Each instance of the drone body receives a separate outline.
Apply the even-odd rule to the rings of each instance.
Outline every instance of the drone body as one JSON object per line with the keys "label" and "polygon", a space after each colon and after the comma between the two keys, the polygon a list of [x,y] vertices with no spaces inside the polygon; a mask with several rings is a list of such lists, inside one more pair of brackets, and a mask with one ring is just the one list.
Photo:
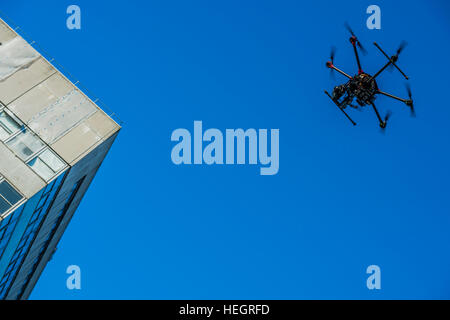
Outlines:
{"label": "drone body", "polygon": [[[401,44],[396,54],[390,57],[385,53],[377,43],[373,43],[389,61],[375,74],[371,75],[362,70],[358,52],[358,47],[363,53],[365,50],[351,29],[347,25],[347,28],[352,35],[350,41],[353,47],[358,68],[358,75],[351,76],[339,69],[333,64],[334,58],[334,50],[332,51],[331,60],[326,63],[327,67],[338,72],[349,79],[347,82],[334,88],[331,96],[326,90],[325,92],[345,115],[355,126],[356,124],[349,116],[344,109],[348,106],[357,109],[367,105],[371,105],[377,117],[379,124],[383,130],[386,126],[390,115],[389,111],[383,119],[382,119],[374,102],[378,93],[405,103],[410,109],[412,114],[414,114],[413,102],[411,98],[411,92],[408,86],[409,99],[403,99],[385,92],[379,90],[376,79],[388,66],[394,66],[408,81],[408,78],[396,64],[398,57],[406,43]],[[353,103],[356,99],[356,105]]]}

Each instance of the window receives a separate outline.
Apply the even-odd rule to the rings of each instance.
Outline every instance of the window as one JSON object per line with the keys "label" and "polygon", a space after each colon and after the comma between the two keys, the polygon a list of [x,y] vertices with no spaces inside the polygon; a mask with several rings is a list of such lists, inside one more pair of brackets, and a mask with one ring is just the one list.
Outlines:
{"label": "window", "polygon": [[0,193],[8,202],[12,204],[16,204],[20,199],[21,201],[22,196],[16,191],[13,188],[8,182],[4,181],[2,182],[0,182]]}
{"label": "window", "polygon": [[5,180],[0,175],[0,215],[3,214],[20,201],[23,197]]}
{"label": "window", "polygon": [[13,119],[13,117],[4,110],[0,112],[0,140],[4,141],[5,140],[15,133],[19,131],[21,127],[17,121]]}
{"label": "window", "polygon": [[0,213],[3,213],[7,211],[11,206],[8,202],[1,197],[0,198]]}
{"label": "window", "polygon": [[46,149],[41,153],[30,160],[28,164],[31,168],[43,178],[48,181],[57,173],[65,167],[64,162],[60,159],[50,150]]}
{"label": "window", "polygon": [[20,158],[24,161],[28,159],[34,154],[40,150],[44,147],[44,143],[33,133],[27,129],[23,129],[19,134],[15,136],[6,143],[16,154]]}
{"label": "window", "polygon": [[22,213],[25,206],[23,204],[23,206],[17,209],[2,220],[0,222],[0,259],[3,254],[5,248],[8,243],[14,229],[18,220],[18,218]]}
{"label": "window", "polygon": [[[66,163],[53,152],[42,140],[42,139],[26,126],[5,107],[0,106],[0,140],[4,142],[18,157],[26,163],[40,176],[47,182],[53,178],[66,167]],[[0,202],[0,208],[5,205]]]}

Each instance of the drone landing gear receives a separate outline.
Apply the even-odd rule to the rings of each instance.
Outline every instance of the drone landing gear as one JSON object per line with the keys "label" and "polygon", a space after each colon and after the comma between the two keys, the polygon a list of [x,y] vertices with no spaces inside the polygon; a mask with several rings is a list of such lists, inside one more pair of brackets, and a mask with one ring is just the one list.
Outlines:
{"label": "drone landing gear", "polygon": [[351,123],[355,126],[356,124],[343,109],[339,105],[332,97],[327,91],[324,91],[325,93],[335,104],[344,114]]}

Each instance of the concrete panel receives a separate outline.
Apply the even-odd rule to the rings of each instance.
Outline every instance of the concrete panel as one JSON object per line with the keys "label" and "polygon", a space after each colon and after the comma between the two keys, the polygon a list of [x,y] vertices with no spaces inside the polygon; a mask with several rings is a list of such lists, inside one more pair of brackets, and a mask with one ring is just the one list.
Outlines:
{"label": "concrete panel", "polygon": [[86,120],[86,124],[100,136],[103,138],[110,135],[112,132],[117,130],[118,129],[118,125],[109,117],[101,111],[98,111]]}
{"label": "concrete panel", "polygon": [[34,87],[42,82],[56,72],[56,71],[44,58],[40,58],[27,68],[19,70],[4,81],[0,82],[0,100],[3,104],[7,105],[17,98],[21,96]]}
{"label": "concrete panel", "polygon": [[29,199],[39,191],[46,185],[44,181],[30,168],[26,164],[16,157],[14,153],[7,148],[3,143],[0,143],[0,174],[2,175],[13,184],[16,189]]}
{"label": "concrete panel", "polygon": [[93,146],[97,144],[101,140],[101,136],[100,136],[85,123],[81,123],[52,145],[51,146],[57,153],[61,157],[70,165],[81,155],[83,154]]}
{"label": "concrete panel", "polygon": [[17,36],[15,32],[13,31],[0,19],[0,43],[4,43],[16,37]]}
{"label": "concrete panel", "polygon": [[15,101],[8,105],[8,108],[25,123],[29,123],[30,119],[39,113],[45,108],[55,103],[59,99],[74,89],[73,85],[60,74],[58,72],[40,84],[36,86]]}
{"label": "concrete panel", "polygon": [[23,39],[20,37],[15,37],[13,39],[3,43],[0,46],[0,82],[4,81],[10,76],[19,70],[28,68],[31,65],[40,57],[39,53]]}
{"label": "concrete panel", "polygon": [[97,111],[98,109],[90,100],[77,90],[73,90],[70,92],[56,101],[56,102],[46,107],[39,113],[32,117],[28,124],[30,128],[40,136],[43,140],[49,144],[53,143],[55,141],[65,133],[69,131],[82,121]]}

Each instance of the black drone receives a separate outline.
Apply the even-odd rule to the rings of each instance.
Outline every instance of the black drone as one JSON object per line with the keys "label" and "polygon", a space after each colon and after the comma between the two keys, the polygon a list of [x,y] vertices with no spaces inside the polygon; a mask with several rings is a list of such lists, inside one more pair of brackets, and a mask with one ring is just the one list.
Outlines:
{"label": "black drone", "polygon": [[[347,24],[346,27],[351,34],[350,41],[353,47],[358,68],[358,74],[352,77],[338,68],[334,64],[334,59],[335,51],[333,47],[330,59],[326,64],[327,67],[338,72],[349,79],[346,83],[335,87],[331,96],[326,90],[325,92],[352,123],[353,125],[357,125],[344,110],[348,106],[357,109],[367,105],[371,105],[378,119],[380,127],[384,130],[391,113],[388,111],[384,119],[382,119],[374,103],[377,94],[381,94],[405,103],[410,109],[412,115],[415,115],[411,91],[407,84],[407,88],[409,99],[403,99],[388,93],[379,90],[376,79],[388,66],[395,67],[408,81],[408,78],[396,63],[400,54],[407,43],[402,42],[395,55],[389,57],[375,41],[374,44],[389,61],[376,73],[372,76],[362,70],[358,53],[358,48],[365,55],[366,51],[355,35],[350,27]],[[355,98],[358,105],[353,105]]]}

